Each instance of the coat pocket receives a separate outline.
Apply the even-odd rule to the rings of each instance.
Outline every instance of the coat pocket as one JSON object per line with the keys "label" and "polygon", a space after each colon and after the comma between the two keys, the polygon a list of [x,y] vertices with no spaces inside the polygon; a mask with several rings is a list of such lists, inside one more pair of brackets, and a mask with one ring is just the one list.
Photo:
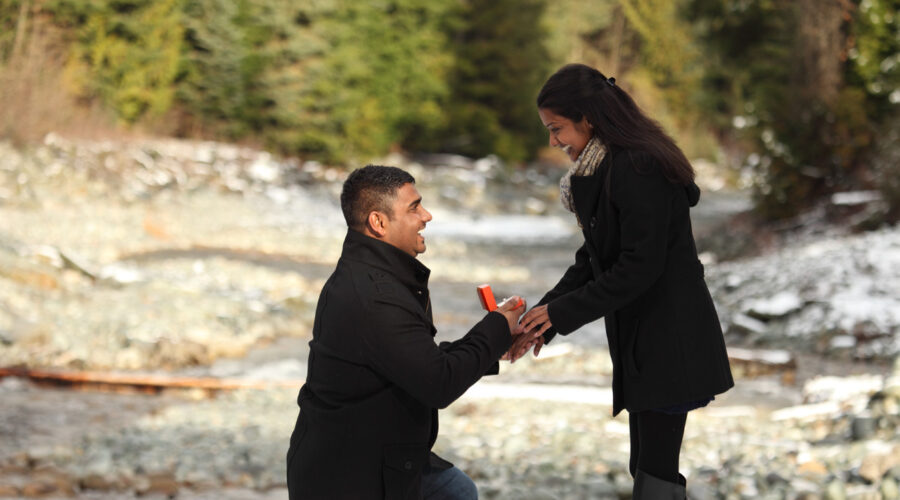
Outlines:
{"label": "coat pocket", "polygon": [[421,484],[422,472],[426,455],[422,446],[418,445],[389,445],[384,447],[383,456],[383,465],[382,469],[385,495],[385,500],[398,500],[417,499],[421,498]]}

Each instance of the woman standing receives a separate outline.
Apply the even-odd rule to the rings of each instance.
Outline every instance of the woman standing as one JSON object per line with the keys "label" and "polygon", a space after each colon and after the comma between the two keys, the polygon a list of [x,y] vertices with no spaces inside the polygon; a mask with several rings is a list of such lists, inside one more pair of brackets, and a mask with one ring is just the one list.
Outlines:
{"label": "woman standing", "polygon": [[534,345],[534,355],[557,334],[565,335],[604,316],[613,368],[613,415],[628,409],[631,441],[630,471],[634,479],[633,499],[685,499],[685,481],[677,466],[688,411],[707,405],[715,396],[734,386],[720,324],[706,284],[692,234],[689,209],[699,201],[700,190],[693,181],[694,172],[685,155],[657,123],[644,115],[627,93],[597,70],[579,63],[561,67],[544,85],[536,99],[540,117],[550,134],[550,146],[562,148],[575,163],[560,182],[562,203],[575,215],[585,238],[571,265],[554,288],[520,320],[519,332],[525,332],[510,350],[510,358],[518,358]]}

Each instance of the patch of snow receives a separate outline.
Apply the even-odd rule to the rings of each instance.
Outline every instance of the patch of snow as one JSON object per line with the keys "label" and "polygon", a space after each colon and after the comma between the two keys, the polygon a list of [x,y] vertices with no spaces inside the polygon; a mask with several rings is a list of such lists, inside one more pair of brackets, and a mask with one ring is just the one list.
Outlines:
{"label": "patch of snow", "polygon": [[776,411],[771,414],[771,419],[774,421],[797,420],[802,422],[807,421],[814,421],[824,417],[828,417],[840,412],[840,406],[837,402],[831,401],[822,403],[794,406],[781,409]]}
{"label": "patch of snow", "polygon": [[145,277],[141,271],[134,267],[127,266],[120,264],[112,264],[104,267],[99,274],[99,277],[103,280],[109,281],[123,285],[126,285],[136,283],[143,281]]}
{"label": "patch of snow", "polygon": [[[713,296],[727,330],[753,331],[763,335],[781,335],[799,340],[822,340],[822,346],[845,348],[850,346],[849,335],[859,338],[853,349],[856,356],[892,357],[900,353],[900,225],[868,233],[838,237],[834,236],[787,247],[769,255],[708,266],[706,276]],[[766,321],[767,331],[761,331],[748,324],[741,312]]]}
{"label": "patch of snow", "polygon": [[881,195],[878,191],[852,191],[850,192],[841,192],[833,194],[831,200],[833,205],[843,205],[848,206],[864,204],[882,200]]}
{"label": "patch of snow", "polygon": [[782,291],[770,297],[752,300],[747,304],[747,311],[753,315],[766,318],[776,318],[784,316],[800,309],[803,305],[803,301],[795,292],[787,291]]}
{"label": "patch of snow", "polygon": [[847,349],[855,347],[857,345],[857,341],[855,337],[851,335],[840,335],[833,338],[830,343],[830,347],[833,349]]}
{"label": "patch of snow", "polygon": [[767,364],[778,365],[788,364],[793,358],[790,352],[782,350],[751,350],[732,347],[728,349],[729,356],[733,358],[745,360],[752,360]]}
{"label": "patch of snow", "polygon": [[855,399],[860,396],[864,396],[867,402],[870,395],[882,389],[884,384],[884,377],[876,375],[858,375],[848,377],[822,376],[811,379],[804,385],[804,394],[807,401],[814,402],[832,401],[837,402],[843,402]]}

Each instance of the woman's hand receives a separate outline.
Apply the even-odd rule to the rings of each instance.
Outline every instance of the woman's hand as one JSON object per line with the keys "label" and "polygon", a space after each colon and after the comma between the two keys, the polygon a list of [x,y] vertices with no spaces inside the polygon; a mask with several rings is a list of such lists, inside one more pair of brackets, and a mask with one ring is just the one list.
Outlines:
{"label": "woman's hand", "polygon": [[528,335],[533,333],[532,338],[542,335],[552,326],[546,304],[533,308],[524,315],[519,322],[518,329],[519,333],[527,332]]}

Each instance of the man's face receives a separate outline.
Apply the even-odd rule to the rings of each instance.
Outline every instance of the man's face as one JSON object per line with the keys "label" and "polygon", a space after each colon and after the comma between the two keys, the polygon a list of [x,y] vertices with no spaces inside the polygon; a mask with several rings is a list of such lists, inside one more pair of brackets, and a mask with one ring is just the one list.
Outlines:
{"label": "man's face", "polygon": [[393,212],[389,220],[385,222],[385,232],[384,241],[415,257],[426,250],[424,237],[419,233],[425,229],[426,223],[432,220],[432,215],[421,205],[422,198],[413,183],[406,183],[398,189],[392,208]]}

